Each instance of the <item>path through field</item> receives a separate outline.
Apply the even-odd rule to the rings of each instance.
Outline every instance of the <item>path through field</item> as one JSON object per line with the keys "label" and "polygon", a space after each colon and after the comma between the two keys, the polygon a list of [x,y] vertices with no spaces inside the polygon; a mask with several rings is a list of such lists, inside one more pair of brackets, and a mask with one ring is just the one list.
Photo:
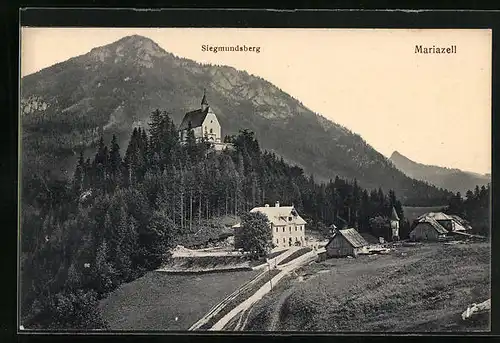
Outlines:
{"label": "path through field", "polygon": [[[212,318],[216,316],[224,310],[224,308],[241,294],[252,288],[266,273],[269,270],[265,267],[264,270],[253,278],[241,286],[241,287],[230,294],[220,302],[211,308],[212,309],[190,327],[189,330],[192,331],[197,330],[208,323]],[[271,265],[275,267],[278,263],[282,261],[298,249],[292,248],[283,253],[275,258],[271,261]]]}
{"label": "path through field", "polygon": [[277,266],[280,271],[270,282],[265,284],[252,295],[233,309],[212,326],[209,330],[214,331],[222,331],[232,319],[243,311],[246,311],[253,305],[268,293],[270,292],[273,286],[271,285],[276,285],[281,279],[295,269],[316,259],[317,252],[313,250],[296,258],[289,262],[281,266]]}

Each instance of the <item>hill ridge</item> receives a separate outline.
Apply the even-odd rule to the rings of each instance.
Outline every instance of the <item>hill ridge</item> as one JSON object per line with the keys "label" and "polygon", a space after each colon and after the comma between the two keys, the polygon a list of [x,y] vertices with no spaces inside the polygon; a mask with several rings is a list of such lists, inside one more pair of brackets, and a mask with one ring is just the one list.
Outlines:
{"label": "hill ridge", "polygon": [[394,166],[410,177],[414,178],[418,180],[425,181],[438,187],[444,188],[454,192],[460,192],[464,195],[466,191],[474,189],[476,185],[480,186],[485,185],[490,182],[490,177],[487,175],[461,170],[457,168],[452,168],[426,164],[420,163],[412,160],[395,150],[391,155],[390,159]]}
{"label": "hill ridge", "polygon": [[67,176],[72,173],[78,150],[84,148],[87,156],[92,155],[100,133],[104,134],[108,141],[112,134],[117,134],[122,149],[127,145],[130,131],[135,126],[147,127],[150,113],[157,108],[169,111],[175,123],[179,124],[185,112],[197,108],[205,87],[209,103],[216,114],[222,127],[223,135],[234,134],[244,128],[254,131],[263,148],[277,153],[322,180],[332,179],[337,176],[358,180],[361,186],[371,189],[380,187],[385,190],[394,189],[403,200],[414,202],[418,198],[425,202],[430,198],[447,198],[448,193],[409,178],[393,166],[387,158],[373,148],[359,135],[304,106],[300,101],[263,78],[229,66],[215,66],[176,56],[162,48],[152,40],[144,36],[132,35],[92,50],[86,54],[75,57],[22,78],[21,100],[23,104],[23,145],[27,153],[23,163],[38,161],[38,166],[51,169],[55,161]]}

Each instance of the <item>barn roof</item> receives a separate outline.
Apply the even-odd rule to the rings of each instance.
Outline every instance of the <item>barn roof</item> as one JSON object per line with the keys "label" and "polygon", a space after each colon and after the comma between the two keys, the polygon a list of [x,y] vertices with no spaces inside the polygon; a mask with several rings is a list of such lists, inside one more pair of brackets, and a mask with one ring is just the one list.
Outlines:
{"label": "barn roof", "polygon": [[471,229],[469,223],[457,215],[450,215],[455,223],[454,231],[466,231],[467,229]]}
{"label": "barn roof", "polygon": [[199,109],[186,113],[180,125],[179,130],[185,130],[189,128],[189,123],[191,123],[191,128],[195,128],[201,126],[207,115],[209,110],[209,106],[205,110]]}
{"label": "barn roof", "polygon": [[442,212],[429,212],[417,218],[419,220],[423,218],[431,218],[438,221],[441,220],[450,220],[454,219],[450,216]]}
{"label": "barn roof", "polygon": [[346,239],[349,244],[356,248],[362,247],[368,245],[368,242],[353,228],[348,228],[350,229],[345,229],[337,230],[336,234],[334,236],[327,245],[327,246],[338,236],[336,235],[340,235]]}
{"label": "barn roof", "polygon": [[287,217],[295,217],[294,223],[299,225],[306,224],[306,221],[297,213],[296,209],[292,206],[266,206],[264,207],[257,207],[253,208],[250,212],[252,213],[256,212],[260,212],[267,215],[268,219],[274,225],[286,225],[288,222]]}
{"label": "barn roof", "polygon": [[421,223],[427,223],[439,233],[441,234],[445,234],[448,233],[448,230],[446,229],[433,218],[431,217],[425,217],[420,219],[419,219],[416,226]]}

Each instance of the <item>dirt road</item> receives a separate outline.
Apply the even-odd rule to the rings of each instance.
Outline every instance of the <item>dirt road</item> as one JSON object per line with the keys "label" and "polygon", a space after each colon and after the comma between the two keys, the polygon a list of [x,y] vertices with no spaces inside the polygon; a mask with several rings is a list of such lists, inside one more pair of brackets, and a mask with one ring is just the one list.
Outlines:
{"label": "dirt road", "polygon": [[272,289],[272,285],[276,285],[282,278],[295,269],[316,259],[317,255],[317,252],[313,250],[281,266],[276,267],[282,271],[259,289],[251,296],[237,306],[224,316],[209,329],[211,331],[219,331],[224,330],[225,326],[236,316],[243,311],[247,311],[250,307],[258,301]]}
{"label": "dirt road", "polygon": [[[191,331],[198,330],[204,325],[208,323],[211,319],[219,314],[224,308],[241,294],[252,288],[266,273],[269,269],[264,269],[263,271],[251,280],[246,283],[241,287],[226,297],[221,302],[217,304],[207,313],[200,319],[195,323],[187,330]],[[280,262],[297,250],[296,248],[292,248],[271,260],[269,266],[274,269],[278,264]]]}

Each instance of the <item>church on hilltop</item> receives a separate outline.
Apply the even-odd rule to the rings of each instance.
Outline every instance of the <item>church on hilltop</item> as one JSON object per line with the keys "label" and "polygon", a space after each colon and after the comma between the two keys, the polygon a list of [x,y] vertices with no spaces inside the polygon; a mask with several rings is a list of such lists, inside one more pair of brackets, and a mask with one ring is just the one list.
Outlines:
{"label": "church on hilltop", "polygon": [[201,141],[203,138],[212,145],[214,149],[219,151],[230,146],[231,144],[223,143],[221,137],[221,126],[216,115],[208,104],[205,90],[204,92],[200,108],[186,113],[179,127],[179,134],[181,142],[185,142],[187,137],[188,130],[193,130],[194,136],[197,141]]}

